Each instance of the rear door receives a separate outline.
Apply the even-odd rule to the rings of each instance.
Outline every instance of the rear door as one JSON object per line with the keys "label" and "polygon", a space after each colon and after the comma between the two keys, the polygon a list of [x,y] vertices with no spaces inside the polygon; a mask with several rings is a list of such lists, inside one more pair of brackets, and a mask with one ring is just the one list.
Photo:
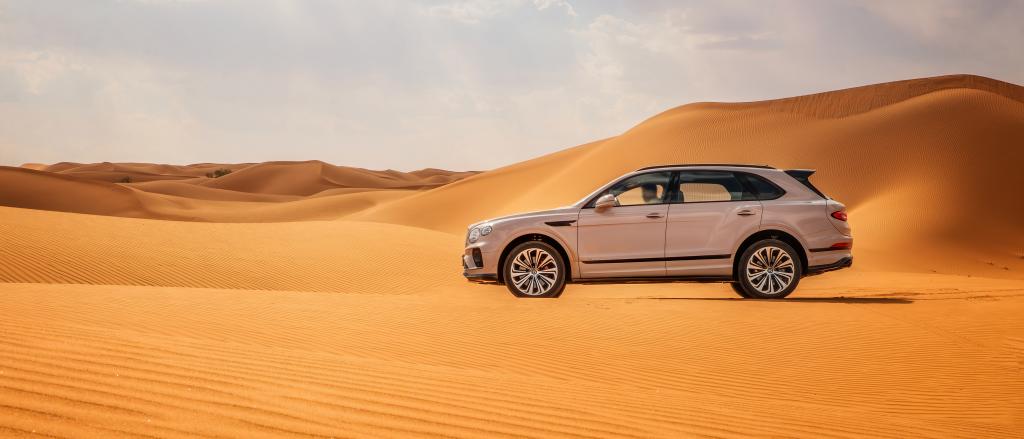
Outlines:
{"label": "rear door", "polygon": [[666,202],[672,173],[663,171],[637,175],[625,179],[598,196],[608,193],[615,195],[619,205],[598,210],[592,206],[593,201],[581,210],[578,222],[578,248],[581,276],[585,278],[663,276],[665,272],[665,240],[666,222],[669,206]]}
{"label": "rear door", "polygon": [[731,276],[731,259],[739,241],[759,230],[763,207],[741,179],[741,175],[730,171],[696,171],[680,171],[675,189],[681,195],[670,207],[666,224],[666,274],[672,276]]}

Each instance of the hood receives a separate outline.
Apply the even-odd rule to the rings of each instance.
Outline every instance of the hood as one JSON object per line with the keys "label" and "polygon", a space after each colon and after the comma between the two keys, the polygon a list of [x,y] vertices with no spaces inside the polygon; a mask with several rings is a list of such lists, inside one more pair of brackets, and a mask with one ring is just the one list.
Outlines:
{"label": "hood", "polygon": [[569,214],[574,214],[578,213],[578,209],[571,206],[566,206],[553,209],[520,213],[493,218],[478,222],[471,225],[467,228],[471,229],[483,224],[489,224],[494,225],[518,219],[543,217],[546,216],[561,216]]}

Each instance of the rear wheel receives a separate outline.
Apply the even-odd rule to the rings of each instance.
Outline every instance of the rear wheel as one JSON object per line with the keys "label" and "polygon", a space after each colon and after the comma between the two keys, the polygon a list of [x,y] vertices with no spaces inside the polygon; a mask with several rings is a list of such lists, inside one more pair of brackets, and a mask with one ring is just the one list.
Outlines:
{"label": "rear wheel", "polygon": [[505,261],[503,269],[503,279],[508,289],[518,297],[556,297],[563,291],[565,284],[566,268],[559,252],[550,245],[540,241],[531,241],[517,245],[509,254]]}
{"label": "rear wheel", "polygon": [[774,239],[766,239],[755,243],[744,251],[739,262],[737,277],[739,288],[746,293],[745,297],[761,299],[780,299],[785,297],[795,290],[799,282],[802,271],[801,261],[793,247],[782,241]]}

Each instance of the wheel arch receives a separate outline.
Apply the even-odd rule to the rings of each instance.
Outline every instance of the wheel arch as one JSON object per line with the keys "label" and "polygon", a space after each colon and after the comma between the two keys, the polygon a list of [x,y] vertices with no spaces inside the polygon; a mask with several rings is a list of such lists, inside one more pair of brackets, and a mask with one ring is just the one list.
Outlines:
{"label": "wheel arch", "polygon": [[801,264],[801,277],[806,273],[808,265],[808,256],[805,246],[793,235],[784,231],[775,229],[765,229],[757,232],[749,236],[738,246],[733,259],[732,275],[734,280],[738,280],[740,259],[742,255],[748,247],[759,241],[766,239],[777,239],[787,243],[797,251]]}
{"label": "wheel arch", "polygon": [[540,241],[550,245],[558,252],[563,261],[566,271],[565,276],[566,282],[570,282],[572,278],[572,270],[571,261],[565,248],[558,240],[546,234],[533,232],[522,235],[513,239],[506,244],[499,257],[497,268],[497,279],[499,283],[504,283],[504,265],[507,258],[513,248],[525,242],[534,241]]}

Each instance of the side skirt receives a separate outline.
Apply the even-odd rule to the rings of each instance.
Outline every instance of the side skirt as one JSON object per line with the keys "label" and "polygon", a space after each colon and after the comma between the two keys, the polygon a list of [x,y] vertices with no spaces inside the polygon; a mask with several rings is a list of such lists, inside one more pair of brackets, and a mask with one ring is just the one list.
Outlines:
{"label": "side skirt", "polygon": [[732,282],[733,278],[730,276],[656,276],[652,277],[614,277],[592,278],[581,278],[572,280],[572,283],[647,283],[693,282],[703,283]]}

